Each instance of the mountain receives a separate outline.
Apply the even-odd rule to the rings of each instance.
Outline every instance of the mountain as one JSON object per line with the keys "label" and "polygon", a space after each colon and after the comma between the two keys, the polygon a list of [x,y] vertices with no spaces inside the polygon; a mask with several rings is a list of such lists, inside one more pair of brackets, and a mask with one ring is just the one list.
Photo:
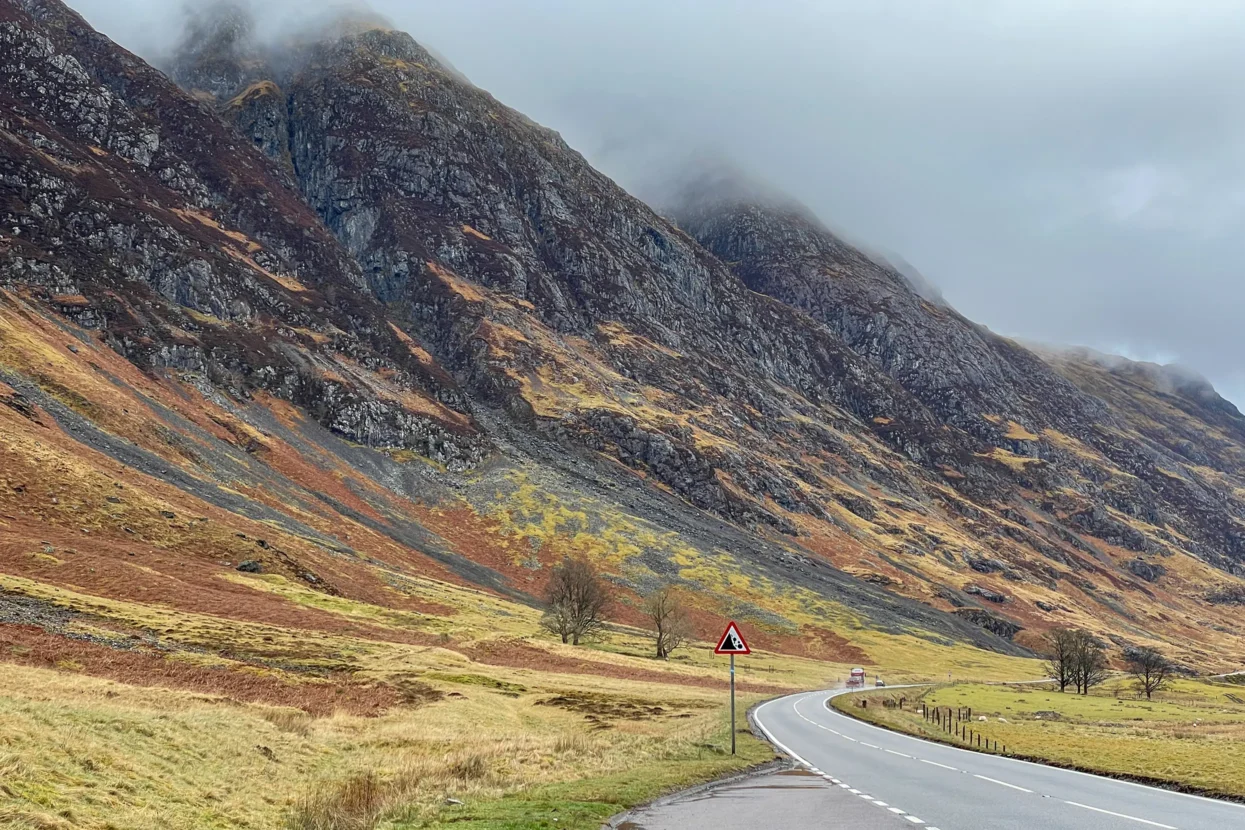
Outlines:
{"label": "mountain", "polygon": [[[616,186],[553,132],[498,102],[405,34],[367,17],[267,44],[237,8],[201,17],[163,74],[109,41],[55,0],[0,0],[0,139],[0,395],[4,459],[1,600],[105,607],[111,624],[150,634],[151,603],[193,614],[440,646],[475,662],[509,660],[484,628],[385,631],[381,609],[341,620],[348,603],[454,619],[481,596],[500,609],[536,606],[549,566],[568,553],[591,555],[608,573],[619,597],[615,623],[641,623],[638,596],[667,581],[687,589],[701,638],[728,615],[756,629],[754,646],[816,658],[882,664],[915,650],[952,662],[979,651],[1026,656],[1053,624],[1082,624],[1121,645],[1159,644],[1198,668],[1226,666],[1243,653],[1230,603],[1245,568],[1245,419],[1203,383],[1172,370],[1028,348],[973,323],[892,267],[839,240],[798,204],[719,188],[691,190],[669,220]],[[167,624],[159,636],[216,653],[225,647]],[[272,647],[229,644],[229,659],[272,663]]]}
{"label": "mountain", "polygon": [[[1239,573],[1244,550],[1237,477],[1245,418],[1204,380],[1171,367],[1148,366],[1095,355],[1086,350],[1035,352],[972,323],[947,306],[926,300],[905,276],[842,242],[799,205],[766,203],[736,196],[720,182],[710,196],[693,188],[679,213],[682,224],[711,251],[732,264],[736,273],[754,290],[800,308],[830,328],[954,428],[987,445],[987,452],[1004,465],[1025,472],[992,496],[1011,499],[1018,493],[1028,505],[1062,520],[1066,527],[1139,553],[1188,552],[1229,572]],[[1059,516],[1057,493],[1065,494],[1069,517]],[[1039,500],[1022,492],[1040,487],[1044,494]]]}

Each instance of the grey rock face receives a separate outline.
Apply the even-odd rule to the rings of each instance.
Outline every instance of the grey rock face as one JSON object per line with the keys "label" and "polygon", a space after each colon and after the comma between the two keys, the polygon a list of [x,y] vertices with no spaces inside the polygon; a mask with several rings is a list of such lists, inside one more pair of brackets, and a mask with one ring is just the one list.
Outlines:
{"label": "grey rock face", "polygon": [[969,608],[963,608],[954,610],[954,614],[977,626],[1008,640],[1014,639],[1015,635],[1023,631],[1024,627],[1013,621],[1001,617],[981,609]]}
{"label": "grey rock face", "polygon": [[[416,450],[452,467],[476,464],[489,449],[466,415],[466,400],[446,371],[416,356],[385,320],[382,307],[363,291],[359,267],[284,180],[283,172],[162,75],[97,34],[57,2],[0,3],[0,224],[6,235],[0,249],[0,286],[19,286],[56,305],[78,324],[103,331],[113,347],[142,367],[203,375],[239,399],[261,389],[310,408],[325,425],[357,441]],[[446,410],[444,421],[406,410],[396,400],[402,390],[427,397]],[[235,20],[214,33],[231,44],[242,32]],[[215,73],[212,88],[223,89],[234,82],[229,72]],[[220,70],[233,58],[213,63]]]}
{"label": "grey rock face", "polygon": [[964,593],[972,595],[978,596],[987,601],[1000,604],[1007,603],[1008,597],[1004,595],[974,584],[970,584],[964,588]]}
{"label": "grey rock face", "polygon": [[[747,195],[736,182],[714,181],[711,187],[694,186],[674,212],[683,228],[732,266],[750,288],[800,308],[841,336],[852,349],[887,374],[984,456],[1004,463],[998,472],[1024,490],[1079,494],[1061,509],[1061,521],[1074,530],[1133,552],[1157,551],[1156,538],[1172,544],[1168,523],[1186,537],[1178,546],[1229,571],[1242,553],[1240,531],[1245,508],[1229,486],[1196,475],[1176,476],[1165,473],[1186,464],[1207,465],[1232,477],[1245,459],[1239,448],[1245,439],[1245,418],[1200,379],[1186,372],[1083,353],[1037,353],[974,324],[921,290],[894,268],[841,241],[804,208],[780,197]],[[1010,487],[990,480],[960,486],[980,503],[992,486],[999,497]],[[1053,552],[1042,542],[1009,526],[1003,533],[1050,557]],[[1228,440],[1204,441],[1208,423]],[[1011,522],[1024,514],[1008,508]]]}
{"label": "grey rock face", "polygon": [[941,417],[962,430],[988,441],[1001,436],[982,415],[1029,424],[1031,428],[1089,423],[1108,415],[1102,403],[1084,395],[1031,352],[969,321],[947,306],[927,300],[905,276],[838,239],[799,205],[737,201],[728,190],[709,195],[689,194],[690,202],[675,210],[681,226],[724,260],[735,263],[735,271],[753,289],[804,310],[836,332],[858,353],[874,362]]}
{"label": "grey rock face", "polygon": [[1141,559],[1134,559],[1127,562],[1126,566],[1130,572],[1148,582],[1154,583],[1167,573],[1167,569],[1162,565]]}

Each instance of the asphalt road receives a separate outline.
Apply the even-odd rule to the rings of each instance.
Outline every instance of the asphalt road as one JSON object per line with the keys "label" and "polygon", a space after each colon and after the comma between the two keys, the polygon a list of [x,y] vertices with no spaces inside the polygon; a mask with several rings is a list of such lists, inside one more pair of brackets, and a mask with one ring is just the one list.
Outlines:
{"label": "asphalt road", "polygon": [[653,830],[669,826],[689,830],[727,830],[750,827],[784,830],[843,827],[886,827],[897,816],[904,826],[944,830],[1183,830],[1245,830],[1245,806],[954,748],[887,731],[848,717],[826,707],[825,700],[843,692],[822,692],[789,696],[763,704],[754,717],[771,740],[803,766],[878,815],[877,822],[858,823],[841,819],[832,808],[817,818],[783,813],[783,800],[791,796],[781,788],[758,787],[732,796],[750,802],[734,813],[769,818],[752,823],[701,823],[692,810],[687,821],[668,825],[659,813],[639,821],[637,826]]}
{"label": "asphalt road", "polygon": [[758,776],[677,796],[630,814],[617,826],[615,830],[781,830],[785,828],[850,828],[854,830],[903,830],[914,826],[900,816],[878,808],[815,774],[801,769]]}

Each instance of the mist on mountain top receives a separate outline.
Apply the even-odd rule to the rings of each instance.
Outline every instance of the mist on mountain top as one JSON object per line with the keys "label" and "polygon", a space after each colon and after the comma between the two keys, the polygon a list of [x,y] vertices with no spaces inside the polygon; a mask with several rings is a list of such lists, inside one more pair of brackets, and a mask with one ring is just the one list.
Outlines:
{"label": "mist on mountain top", "polygon": [[[307,4],[277,0],[254,5],[256,36],[276,40],[365,8],[429,46],[498,98],[554,129],[627,188],[658,205],[669,182],[685,178],[688,158],[724,158],[775,191],[791,195],[839,233],[892,262],[909,261],[961,311],[997,331],[1034,340],[1081,344],[1142,359],[1193,365],[1236,402],[1245,401],[1245,375],[1236,358],[1245,348],[1238,310],[1245,305],[1245,283],[1237,274],[1245,221],[1245,111],[1236,104],[1245,66],[1238,44],[1245,33],[1245,13],[1232,4],[1202,4],[1196,10],[1169,4],[976,3],[718,2],[587,4],[569,0],[465,0],[452,4],[420,0],[374,0],[370,7],[340,3],[309,11]],[[100,29],[160,64],[186,30],[187,9],[163,0],[77,0],[72,4]]]}

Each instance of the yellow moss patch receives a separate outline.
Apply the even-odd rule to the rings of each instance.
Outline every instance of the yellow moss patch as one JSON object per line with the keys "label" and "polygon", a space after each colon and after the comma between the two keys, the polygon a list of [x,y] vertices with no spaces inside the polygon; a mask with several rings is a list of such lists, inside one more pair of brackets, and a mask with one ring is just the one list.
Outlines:
{"label": "yellow moss patch", "polygon": [[1026,428],[1014,421],[1008,421],[1008,429],[1004,437],[1011,440],[1035,441],[1039,439],[1038,435],[1026,429]]}
{"label": "yellow moss patch", "polygon": [[1040,465],[1046,463],[1040,459],[1020,456],[1001,448],[993,448],[987,453],[979,453],[979,457],[989,458],[1004,464],[1013,470],[1022,471],[1026,469],[1031,465]]}
{"label": "yellow moss patch", "polygon": [[430,260],[425,263],[429,271],[458,295],[471,302],[484,303],[486,298],[483,292],[476,286],[470,282],[459,277],[436,262]]}

